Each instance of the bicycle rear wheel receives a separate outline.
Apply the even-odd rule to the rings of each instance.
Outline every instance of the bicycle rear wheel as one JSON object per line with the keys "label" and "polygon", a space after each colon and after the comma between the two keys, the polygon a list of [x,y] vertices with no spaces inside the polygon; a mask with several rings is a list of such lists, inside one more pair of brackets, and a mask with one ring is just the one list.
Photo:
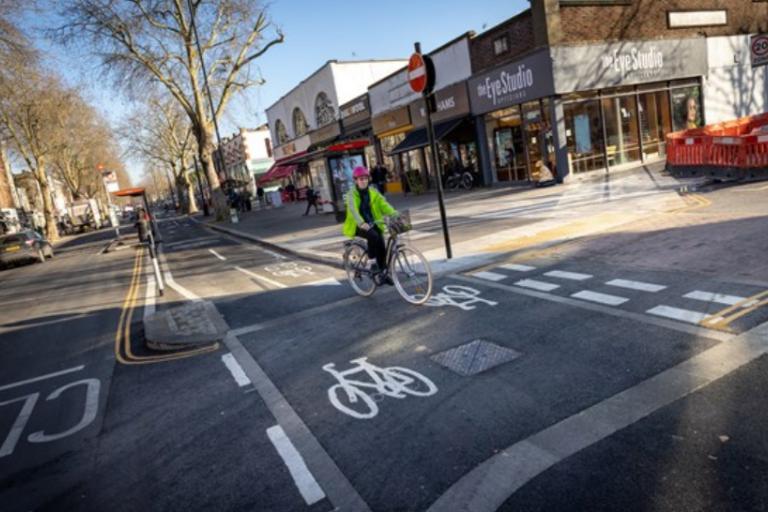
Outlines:
{"label": "bicycle rear wheel", "polygon": [[417,305],[425,303],[431,295],[433,280],[431,269],[427,260],[420,251],[410,246],[402,245],[397,248],[390,265],[390,271],[397,290],[406,301]]}
{"label": "bicycle rear wheel", "polygon": [[367,297],[373,294],[377,286],[369,267],[369,260],[366,249],[357,243],[352,243],[347,248],[344,254],[344,268],[351,286],[358,295]]}

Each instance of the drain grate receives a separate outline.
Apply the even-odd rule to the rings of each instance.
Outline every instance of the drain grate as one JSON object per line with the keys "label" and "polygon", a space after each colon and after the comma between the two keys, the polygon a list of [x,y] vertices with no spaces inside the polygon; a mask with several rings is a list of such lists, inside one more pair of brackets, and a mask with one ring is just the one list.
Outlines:
{"label": "drain grate", "polygon": [[485,371],[497,366],[511,361],[521,356],[520,352],[504,347],[483,339],[477,339],[468,343],[437,354],[430,358],[437,363],[463,376],[471,376]]}

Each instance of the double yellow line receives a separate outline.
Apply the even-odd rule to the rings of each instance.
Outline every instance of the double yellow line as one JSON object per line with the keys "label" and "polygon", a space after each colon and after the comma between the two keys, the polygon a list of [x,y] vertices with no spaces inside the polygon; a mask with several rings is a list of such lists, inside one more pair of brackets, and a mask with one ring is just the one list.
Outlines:
{"label": "double yellow line", "polygon": [[728,326],[734,321],[747,315],[764,306],[768,305],[768,289],[750,297],[748,297],[737,303],[713,314],[708,316],[699,324],[710,329],[723,330],[728,330]]}
{"label": "double yellow line", "polygon": [[688,194],[683,196],[684,200],[689,203],[688,206],[675,210],[673,210],[677,213],[690,211],[708,206],[709,206],[713,203],[710,200],[699,194]]}
{"label": "double yellow line", "polygon": [[134,263],[131,283],[122,307],[121,313],[115,337],[114,350],[116,359],[122,364],[129,365],[150,364],[171,361],[190,357],[218,350],[220,344],[216,343],[211,346],[168,354],[145,356],[138,356],[133,353],[131,345],[131,326],[133,314],[137,304],[137,300],[141,279],[141,272],[144,249],[142,248],[137,251]]}

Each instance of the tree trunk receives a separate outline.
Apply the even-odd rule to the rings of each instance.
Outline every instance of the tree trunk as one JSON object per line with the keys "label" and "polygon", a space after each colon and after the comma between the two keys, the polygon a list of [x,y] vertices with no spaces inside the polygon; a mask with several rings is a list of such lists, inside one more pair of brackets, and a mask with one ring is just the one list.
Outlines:
{"label": "tree trunk", "polygon": [[196,203],[195,187],[192,180],[186,179],[187,192],[188,200],[188,207],[187,214],[193,214],[198,212],[199,210]]}
{"label": "tree trunk", "polygon": [[206,128],[201,131],[203,143],[199,144],[200,152],[200,159],[205,170],[210,187],[211,199],[217,221],[228,219],[229,209],[225,195],[221,188],[219,179],[214,165],[212,135],[210,128]]}
{"label": "tree trunk", "polygon": [[45,222],[45,234],[47,239],[52,242],[59,240],[59,235],[54,214],[54,206],[48,181],[44,165],[40,164],[35,171],[35,176],[39,184],[42,197]]}

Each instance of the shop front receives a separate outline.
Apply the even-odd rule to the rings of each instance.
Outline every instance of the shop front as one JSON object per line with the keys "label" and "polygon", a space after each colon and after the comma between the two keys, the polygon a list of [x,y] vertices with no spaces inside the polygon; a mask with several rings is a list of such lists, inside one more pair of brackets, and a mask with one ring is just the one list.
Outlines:
{"label": "shop front", "polygon": [[487,147],[488,163],[483,170],[486,183],[505,182],[522,182],[537,179],[539,161],[555,168],[554,155],[555,150],[552,127],[552,98],[554,88],[548,50],[540,50],[514,62],[508,63],[474,77],[470,80],[468,89],[471,111],[480,127],[479,136]]}
{"label": "shop front", "polygon": [[[406,135],[413,127],[408,106],[404,106],[373,117],[371,121],[374,135],[381,151],[382,161],[387,170],[387,192],[398,193],[404,190],[401,178],[403,170],[400,159],[391,156],[391,151],[405,139]],[[424,165],[420,161],[414,165]],[[418,167],[421,169],[426,167]]]}
{"label": "shop front", "polygon": [[377,154],[374,134],[372,124],[370,106],[367,93],[366,93],[341,106],[340,113],[342,132],[341,141],[367,140],[371,143],[364,148],[366,164],[371,167],[382,163],[381,155]]}
{"label": "shop front", "polygon": [[702,38],[677,40],[629,41],[607,44],[551,48],[553,72],[557,96],[555,108],[562,109],[563,146],[558,159],[574,174],[597,170],[601,171],[648,162],[666,157],[665,136],[671,132],[704,125],[701,81],[707,70],[706,41]]}
{"label": "shop front", "polygon": [[[461,82],[447,87],[435,93],[434,102],[435,111],[431,116],[433,121],[435,140],[440,159],[440,163],[445,176],[453,172],[459,172],[466,169],[478,176],[479,167],[474,122],[470,114],[470,108],[466,82]],[[398,145],[391,149],[390,155],[398,160],[406,175],[409,186],[417,186],[431,188],[435,186],[436,172],[432,168],[431,149],[428,141],[426,108],[424,100],[420,98],[410,103],[409,108],[413,128]]]}

